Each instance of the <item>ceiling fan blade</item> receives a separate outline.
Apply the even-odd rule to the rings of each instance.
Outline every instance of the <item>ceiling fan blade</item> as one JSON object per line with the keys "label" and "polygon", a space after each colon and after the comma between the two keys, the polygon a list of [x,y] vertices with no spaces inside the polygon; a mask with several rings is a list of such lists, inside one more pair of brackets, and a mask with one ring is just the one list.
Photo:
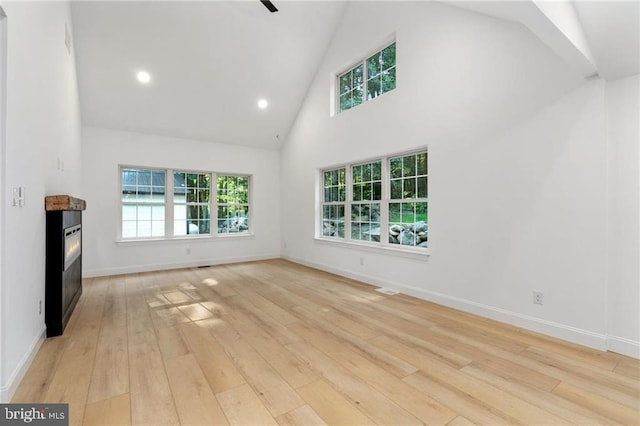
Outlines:
{"label": "ceiling fan blade", "polygon": [[271,12],[273,13],[278,11],[278,10],[273,3],[269,0],[260,0],[263,5]]}

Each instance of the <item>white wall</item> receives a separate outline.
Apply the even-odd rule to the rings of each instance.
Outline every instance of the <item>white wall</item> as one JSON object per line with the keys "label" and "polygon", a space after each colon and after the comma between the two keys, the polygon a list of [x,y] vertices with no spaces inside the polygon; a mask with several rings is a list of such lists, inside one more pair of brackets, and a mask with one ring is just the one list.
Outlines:
{"label": "white wall", "polygon": [[[283,254],[291,259],[538,331],[599,348],[606,348],[607,153],[603,80],[585,82],[524,27],[434,2],[358,2],[350,3],[282,152],[283,209],[282,224]],[[316,168],[410,149],[428,144],[430,181],[429,194],[430,256],[424,260],[314,241]],[[395,32],[397,41],[398,89],[341,114],[329,117],[331,77]],[[532,290],[545,293],[545,305],[532,304]],[[295,208],[297,215],[287,215],[285,208]]]}
{"label": "white wall", "polygon": [[[113,274],[260,259],[279,256],[280,223],[280,210],[279,151],[163,137],[103,129],[83,127],[83,186],[88,206],[83,217],[83,267],[85,276]],[[139,166],[249,174],[253,175],[250,218],[253,222],[254,237],[245,237],[194,239],[148,243],[140,242],[117,243],[120,215],[119,165]]]}
{"label": "white wall", "polygon": [[640,211],[639,206],[640,186],[639,131],[640,103],[639,77],[635,76],[611,81],[606,84],[607,119],[607,128],[610,148],[609,157],[609,200],[610,204],[609,221],[610,236],[609,247],[608,323],[607,330],[609,343],[608,348],[615,351],[640,358],[640,266],[639,238],[640,228]]}
{"label": "white wall", "polygon": [[[67,51],[65,45],[65,23],[70,25],[69,3],[64,2],[4,2],[3,7],[7,15],[8,40],[7,81],[7,138],[4,191],[6,195],[11,195],[11,188],[21,186],[26,189],[25,206],[11,207],[9,196],[3,206],[6,221],[5,248],[4,294],[1,302],[2,318],[2,354],[3,368],[0,386],[0,399],[7,400],[12,394],[44,334],[44,315],[38,312],[39,300],[44,302],[45,284],[45,222],[44,199],[46,195],[63,194],[80,195],[80,117],[74,59]],[[64,171],[58,169],[58,156],[65,164]]]}

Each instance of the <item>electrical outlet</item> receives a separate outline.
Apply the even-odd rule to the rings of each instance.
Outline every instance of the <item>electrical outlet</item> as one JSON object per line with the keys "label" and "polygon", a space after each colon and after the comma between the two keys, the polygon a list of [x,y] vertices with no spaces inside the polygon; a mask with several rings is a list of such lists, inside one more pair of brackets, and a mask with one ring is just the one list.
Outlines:
{"label": "electrical outlet", "polygon": [[190,247],[187,247],[186,250],[186,254],[189,255],[191,254],[191,250]]}
{"label": "electrical outlet", "polygon": [[42,300],[39,300],[39,308],[38,308],[39,310],[38,311],[39,315],[42,315]]}
{"label": "electrical outlet", "polygon": [[533,294],[533,302],[534,304],[543,305],[544,303],[544,295],[542,292],[534,291]]}

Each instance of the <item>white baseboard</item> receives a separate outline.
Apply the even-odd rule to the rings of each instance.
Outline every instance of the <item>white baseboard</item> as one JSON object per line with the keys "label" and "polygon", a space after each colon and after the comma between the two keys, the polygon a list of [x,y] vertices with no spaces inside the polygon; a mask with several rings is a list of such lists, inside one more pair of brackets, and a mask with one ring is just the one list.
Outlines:
{"label": "white baseboard", "polygon": [[614,352],[631,357],[638,359],[640,359],[640,342],[631,340],[630,339],[614,336],[609,335],[607,338],[607,349]]}
{"label": "white baseboard", "polygon": [[[427,290],[404,285],[364,274],[356,273],[315,262],[308,261],[291,255],[283,255],[282,258],[300,264],[350,278],[376,286],[388,288],[402,293],[449,307],[465,312],[496,320],[511,325],[596,349],[601,350],[609,349],[613,351],[623,353],[607,345],[607,336],[571,326],[562,324],[475,302]],[[635,343],[637,352],[637,342],[625,342],[628,350]],[[617,341],[622,348],[622,340]]]}
{"label": "white baseboard", "polygon": [[235,257],[208,259],[203,259],[186,262],[155,264],[131,265],[127,266],[95,269],[87,269],[83,270],[83,277],[87,278],[94,277],[117,275],[133,273],[146,272],[165,270],[196,267],[256,261],[274,259],[280,258],[280,253],[274,254],[269,254]]}
{"label": "white baseboard", "polygon": [[0,403],[8,403],[15,393],[20,383],[24,377],[37,353],[44,341],[46,332],[46,327],[44,323],[41,329],[32,342],[30,346],[10,376],[7,383],[0,388]]}

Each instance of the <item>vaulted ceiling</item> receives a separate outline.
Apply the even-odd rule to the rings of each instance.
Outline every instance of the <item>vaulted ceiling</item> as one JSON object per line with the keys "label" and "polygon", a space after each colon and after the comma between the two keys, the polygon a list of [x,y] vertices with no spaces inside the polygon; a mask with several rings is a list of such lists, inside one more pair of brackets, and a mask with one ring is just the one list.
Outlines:
{"label": "vaulted ceiling", "polygon": [[[185,2],[152,1],[132,2],[92,1],[71,3],[82,117],[84,125],[125,130],[190,139],[273,148],[277,148],[292,124],[345,6],[343,2],[275,2],[280,11],[272,14],[257,0],[247,1],[209,1]],[[151,83],[143,87],[136,79],[136,72],[143,69],[151,74]],[[263,111],[256,106],[261,97],[270,103]]]}
{"label": "vaulted ceiling", "polygon": [[[232,1],[125,1],[72,1],[73,32],[83,121],[85,125],[176,137],[278,149],[294,121],[311,82],[349,1],[274,1],[280,12],[271,13],[256,0]],[[586,77],[595,74],[608,79],[638,74],[639,50],[638,1],[565,1],[563,8],[549,10],[550,3],[528,0],[524,1],[455,1],[450,4],[522,23]],[[150,84],[142,85],[135,79],[138,70],[147,70],[151,76]],[[263,97],[270,103],[266,109],[259,109],[256,102]]]}

